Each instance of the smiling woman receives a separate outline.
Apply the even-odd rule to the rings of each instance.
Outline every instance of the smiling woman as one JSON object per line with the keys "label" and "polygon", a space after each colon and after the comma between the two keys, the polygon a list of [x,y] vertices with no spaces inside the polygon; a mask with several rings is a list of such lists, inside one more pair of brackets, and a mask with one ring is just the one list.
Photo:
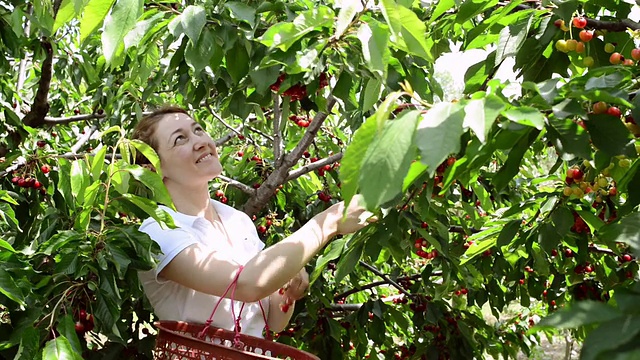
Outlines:
{"label": "smiling woman", "polygon": [[[158,153],[164,183],[173,201],[177,212],[165,206],[160,206],[172,215],[177,229],[164,229],[152,218],[144,221],[140,229],[160,245],[162,253],[157,260],[156,268],[139,274],[146,294],[160,320],[173,320],[202,323],[208,318],[214,305],[220,300],[220,307],[213,318],[212,325],[229,330],[235,327],[231,313],[242,311],[241,331],[246,334],[262,338],[264,327],[278,332],[285,328],[293,312],[293,303],[305,295],[308,285],[308,276],[303,267],[336,235],[355,232],[368,223],[362,220],[369,215],[355,197],[346,210],[343,203],[337,203],[316,216],[289,237],[266,249],[247,214],[209,198],[209,181],[220,175],[222,168],[214,141],[183,108],[167,107],[156,111],[142,119],[134,131],[133,138],[146,142]],[[236,305],[225,297],[225,288],[236,279],[237,285],[235,293]],[[148,164],[148,160],[141,157],[136,160],[141,164]]]}

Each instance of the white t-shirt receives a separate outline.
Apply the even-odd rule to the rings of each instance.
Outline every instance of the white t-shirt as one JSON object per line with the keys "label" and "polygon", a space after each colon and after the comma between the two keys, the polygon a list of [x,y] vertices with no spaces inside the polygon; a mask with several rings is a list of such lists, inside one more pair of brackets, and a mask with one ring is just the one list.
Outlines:
{"label": "white t-shirt", "polygon": [[[263,249],[265,245],[259,238],[253,222],[246,214],[222,203],[210,200],[220,218],[233,246],[229,244],[222,229],[218,229],[203,217],[192,216],[176,212],[164,206],[160,207],[173,216],[176,229],[161,228],[157,221],[152,218],[145,219],[139,230],[147,234],[160,245],[162,252],[159,256],[157,267],[149,271],[139,271],[139,276],[145,292],[159,320],[168,320],[204,323],[209,317],[219,297],[199,292],[158,276],[162,269],[178,254],[187,247],[198,243],[215,251],[220,252],[227,258],[243,265]],[[261,337],[265,322],[258,302],[246,303],[242,312],[241,329],[244,334]],[[212,322],[213,326],[234,331],[234,322],[231,310],[231,300],[225,297],[219,305]],[[268,318],[269,299],[265,298],[261,303]],[[242,302],[235,301],[235,315],[238,316]],[[230,290],[226,297],[232,296]]]}

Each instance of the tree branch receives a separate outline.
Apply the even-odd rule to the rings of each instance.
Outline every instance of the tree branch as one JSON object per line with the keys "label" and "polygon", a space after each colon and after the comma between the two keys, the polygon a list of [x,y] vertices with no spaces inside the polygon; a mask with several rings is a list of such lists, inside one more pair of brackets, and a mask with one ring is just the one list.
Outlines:
{"label": "tree branch", "polygon": [[58,125],[63,125],[75,122],[87,120],[97,119],[101,119],[106,117],[105,113],[98,114],[94,113],[92,114],[86,114],[67,117],[44,117],[44,124],[53,126]]}
{"label": "tree branch", "polygon": [[343,157],[343,153],[338,153],[325,158],[319,160],[301,167],[295,170],[290,171],[285,181],[286,182],[297,178],[307,173],[311,172],[324,166],[328,164],[332,164],[338,161]]}
{"label": "tree branch", "polygon": [[86,144],[93,134],[97,129],[97,127],[95,124],[90,127],[88,131],[84,131],[86,133],[79,137],[78,141],[71,147],[70,151],[71,155],[77,153],[80,148],[85,144]]}
{"label": "tree branch", "polygon": [[256,195],[250,198],[243,206],[243,211],[251,216],[263,208],[275,192],[275,190],[279,185],[283,184],[289,175],[289,171],[297,162],[302,156],[304,152],[312,142],[328,115],[336,103],[336,99],[330,95],[327,104],[327,112],[318,112],[313,119],[302,138],[293,150],[284,156],[280,167],[276,168],[262,184],[257,190]]}
{"label": "tree branch", "polygon": [[[334,300],[339,300],[344,299],[349,296],[356,293],[377,287],[379,286],[388,284],[388,282],[384,280],[374,282],[358,287],[349,290],[334,296]],[[416,280],[421,278],[421,274],[416,274],[411,276],[406,276],[397,278],[397,281]],[[434,272],[431,276],[441,276],[443,272]]]}
{"label": "tree branch", "polygon": [[30,111],[25,116],[23,120],[24,124],[31,127],[42,127],[45,123],[45,118],[49,111],[50,106],[48,100],[48,95],[52,76],[53,48],[49,40],[42,39],[41,46],[44,48],[46,55],[45,59],[42,64],[39,85]]}
{"label": "tree branch", "polygon": [[359,264],[362,266],[366,268],[372,272],[386,281],[387,283],[391,285],[397,289],[406,296],[412,298],[414,295],[410,293],[406,290],[400,285],[396,282],[391,279],[387,276],[371,265],[368,264],[361,260],[360,259]]}
{"label": "tree branch", "polygon": [[247,194],[251,196],[255,195],[256,191],[257,190],[247,185],[235,180],[225,176],[221,175],[220,174],[217,178],[233,187],[237,188]]}
{"label": "tree branch", "polygon": [[608,21],[592,19],[587,19],[587,27],[590,28],[602,30],[606,30],[612,32],[624,32],[628,29],[636,30],[640,30],[640,24],[634,21],[629,19],[625,19],[613,21]]}
{"label": "tree branch", "polygon": [[282,124],[284,124],[282,117],[282,113],[280,108],[280,95],[276,93],[273,94],[274,104],[274,114],[273,119],[274,135],[273,139],[274,161],[274,167],[279,167],[281,163],[284,152],[284,147],[282,135]]}

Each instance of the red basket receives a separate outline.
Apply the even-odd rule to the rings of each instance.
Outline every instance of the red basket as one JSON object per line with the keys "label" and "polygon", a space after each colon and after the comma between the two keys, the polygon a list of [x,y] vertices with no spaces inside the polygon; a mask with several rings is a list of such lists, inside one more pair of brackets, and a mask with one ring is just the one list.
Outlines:
{"label": "red basket", "polygon": [[320,360],[317,356],[311,354],[293,347],[256,337],[240,334],[239,343],[235,344],[236,332],[210,326],[207,330],[204,338],[199,338],[200,333],[206,325],[172,321],[160,321],[153,324],[159,329],[154,352],[154,359],[161,360],[232,360],[255,359],[281,359],[304,360]]}
{"label": "red basket", "polygon": [[[240,267],[234,279],[215,306],[208,320],[203,324],[191,323],[179,321],[158,321],[154,324],[158,330],[154,352],[154,360],[227,360],[262,359],[320,360],[317,356],[284,344],[276,343],[269,339],[264,339],[240,333],[240,322],[243,305],[237,318],[235,317],[234,306],[231,306],[233,317],[236,325],[234,331],[224,329],[211,326],[211,321],[221,301],[232,287],[231,299],[233,303],[235,292],[235,287],[238,278],[243,268]],[[267,321],[261,302],[259,302],[266,325]],[[268,324],[265,332],[269,334]]]}

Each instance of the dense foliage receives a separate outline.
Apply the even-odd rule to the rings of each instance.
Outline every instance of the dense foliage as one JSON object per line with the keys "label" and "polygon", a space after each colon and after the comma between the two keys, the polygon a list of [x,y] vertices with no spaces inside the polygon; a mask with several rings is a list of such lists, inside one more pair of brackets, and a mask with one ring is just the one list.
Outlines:
{"label": "dense foliage", "polygon": [[[395,358],[464,359],[528,354],[541,337],[567,328],[583,344],[582,359],[637,358],[640,327],[637,255],[640,249],[640,176],[637,84],[640,26],[628,18],[637,5],[627,0],[457,1],[382,0],[378,1],[184,0],[0,0],[0,274],[0,357],[10,359],[88,358],[93,359],[150,359],[154,341],[153,316],[136,274],[152,266],[158,246],[136,230],[141,219],[151,216],[170,225],[172,220],[155,205],[170,202],[159,175],[131,163],[137,151],[158,160],[146,145],[128,140],[129,131],[147,110],[169,103],[187,107],[218,141],[225,174],[211,186],[211,195],[250,214],[266,244],[278,242],[327,205],[360,193],[381,221],[356,234],[335,240],[310,266],[312,294],[297,305],[291,328],[277,335],[278,340],[330,359]],[[436,60],[453,51],[461,57],[483,55],[466,71],[464,90],[454,101],[434,72]],[[505,71],[517,77],[517,82],[504,80]]]}

